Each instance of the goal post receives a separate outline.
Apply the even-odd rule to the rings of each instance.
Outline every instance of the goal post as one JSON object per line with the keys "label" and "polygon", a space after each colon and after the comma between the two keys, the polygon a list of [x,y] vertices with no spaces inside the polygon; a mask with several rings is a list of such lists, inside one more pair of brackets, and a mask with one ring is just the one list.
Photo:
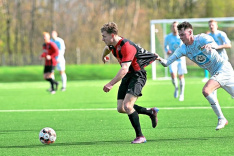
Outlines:
{"label": "goal post", "polygon": [[[212,19],[218,22],[234,22],[234,17],[221,17],[219,18],[196,18],[178,19],[170,19],[152,20],[150,22],[150,34],[151,44],[151,52],[155,53],[158,52],[156,45],[157,43],[161,46],[161,50],[160,56],[164,56],[164,58],[167,58],[166,54],[164,51],[164,39],[167,34],[168,34],[167,30],[167,26],[168,24],[170,25],[175,21],[177,21],[179,23],[186,21],[191,23],[193,26],[194,27],[208,27],[208,21]],[[156,64],[157,64],[155,60],[152,64],[152,79],[155,80],[160,78],[157,75]],[[169,78],[168,75],[168,70],[169,69],[165,68],[164,75],[165,76],[161,78],[167,79]],[[234,23],[232,23],[228,25],[231,27],[234,27]],[[156,24],[160,25],[157,29],[155,26]],[[157,33],[161,35],[155,35],[157,34]],[[202,32],[199,32],[199,33],[203,33]],[[207,32],[203,32],[204,33],[206,33]],[[156,36],[160,36],[158,37]],[[155,38],[157,37],[157,39]],[[156,40],[158,39],[158,41]]]}

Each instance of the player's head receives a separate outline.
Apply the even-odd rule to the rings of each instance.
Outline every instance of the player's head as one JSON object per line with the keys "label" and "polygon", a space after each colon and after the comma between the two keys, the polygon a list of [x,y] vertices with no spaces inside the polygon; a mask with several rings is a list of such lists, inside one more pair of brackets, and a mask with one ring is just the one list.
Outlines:
{"label": "player's head", "polygon": [[55,39],[59,36],[58,35],[57,31],[54,30],[54,32],[53,30],[51,34],[53,39]]}
{"label": "player's head", "polygon": [[50,41],[50,34],[47,32],[43,32],[43,35],[45,43],[51,42]]}
{"label": "player's head", "polygon": [[108,34],[112,34],[113,32],[113,34],[118,35],[118,27],[116,23],[112,22],[107,22],[109,23],[104,24],[102,28],[101,27],[101,32],[102,32],[106,31]]}
{"label": "player's head", "polygon": [[118,35],[118,28],[116,23],[112,22],[107,22],[109,23],[104,24],[101,29],[102,36],[102,40],[107,44],[105,45],[111,45],[114,41],[114,37]]}
{"label": "player's head", "polygon": [[177,25],[179,26],[177,26],[180,38],[183,42],[183,43],[187,44],[191,44],[191,43],[193,36],[193,29],[192,25],[188,22],[184,21],[186,22],[183,22],[179,24]]}
{"label": "player's head", "polygon": [[178,33],[178,29],[177,28],[178,22],[174,21],[171,25],[171,32],[172,30],[173,34],[177,34]]}
{"label": "player's head", "polygon": [[214,33],[218,28],[218,26],[217,21],[216,21],[212,19],[213,20],[211,20],[207,23],[209,23],[209,28],[212,33]]}

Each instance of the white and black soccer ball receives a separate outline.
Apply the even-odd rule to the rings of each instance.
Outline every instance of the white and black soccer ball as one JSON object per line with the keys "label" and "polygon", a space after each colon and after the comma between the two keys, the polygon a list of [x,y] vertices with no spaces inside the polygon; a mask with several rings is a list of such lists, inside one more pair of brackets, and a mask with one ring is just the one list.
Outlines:
{"label": "white and black soccer ball", "polygon": [[53,129],[49,127],[46,127],[42,129],[39,134],[39,141],[40,139],[41,143],[46,144],[51,144],[55,142],[56,138],[56,133]]}

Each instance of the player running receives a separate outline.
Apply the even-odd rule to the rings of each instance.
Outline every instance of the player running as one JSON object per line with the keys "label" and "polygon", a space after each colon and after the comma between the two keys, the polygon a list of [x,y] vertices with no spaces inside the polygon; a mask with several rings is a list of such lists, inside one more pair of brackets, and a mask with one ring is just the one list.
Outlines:
{"label": "player running", "polygon": [[[178,98],[178,90],[177,73],[178,72],[180,84],[180,92],[179,101],[184,101],[184,95],[185,83],[184,74],[188,73],[187,72],[186,61],[185,57],[182,57],[180,58],[169,65],[169,68],[171,76],[172,82],[175,88],[174,94],[174,98]],[[171,30],[172,32],[165,37],[164,45],[165,51],[169,57],[181,44],[182,46],[182,42],[179,37],[177,28],[178,22],[173,22],[171,26]]]}
{"label": "player running", "polygon": [[212,37],[206,34],[200,34],[193,36],[193,28],[191,24],[187,22],[183,22],[177,26],[179,33],[180,39],[185,43],[181,45],[168,59],[164,59],[158,56],[158,59],[162,65],[166,67],[179,58],[186,56],[192,61],[202,68],[208,70],[211,76],[212,77],[208,80],[203,88],[202,92],[204,96],[210,103],[213,110],[218,118],[218,123],[216,129],[217,130],[224,128],[228,123],[227,119],[224,116],[221,110],[216,94],[214,94],[214,91],[219,88],[222,88],[227,91],[230,95],[234,97],[234,72],[230,62],[222,58],[215,49],[216,49],[218,45],[216,43]]}
{"label": "player running", "polygon": [[156,60],[157,56],[152,53],[150,53],[134,43],[127,39],[123,38],[118,35],[118,29],[116,24],[112,22],[104,24],[101,30],[102,35],[102,39],[107,46],[104,48],[103,52],[102,59],[104,63],[106,62],[105,57],[111,52],[115,56],[119,63],[120,63],[121,67],[119,71],[115,77],[108,83],[104,86],[103,91],[108,93],[116,83],[122,80],[122,81],[119,87],[117,98],[117,111],[120,113],[127,113],[130,121],[134,129],[135,129],[136,137],[132,142],[133,144],[146,142],[146,139],[142,133],[138,114],[143,114],[148,115],[151,119],[153,128],[157,127],[157,114],[158,110],[156,107],[148,109],[137,105],[135,103],[138,97],[142,96],[141,92],[146,82],[146,72],[144,67],[148,65],[152,62]]}

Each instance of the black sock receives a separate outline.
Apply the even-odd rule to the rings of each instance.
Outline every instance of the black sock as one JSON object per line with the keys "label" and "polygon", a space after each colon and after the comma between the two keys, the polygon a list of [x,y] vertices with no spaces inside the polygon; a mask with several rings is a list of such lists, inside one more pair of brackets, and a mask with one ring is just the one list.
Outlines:
{"label": "black sock", "polygon": [[51,88],[53,92],[54,90],[54,80],[51,78],[47,78],[49,79],[45,79],[51,83]]}
{"label": "black sock", "polygon": [[56,81],[53,79],[52,79],[54,84],[58,84],[58,81]]}
{"label": "black sock", "polygon": [[153,114],[153,112],[150,108],[150,110],[147,110],[146,108],[139,106],[135,104],[133,105],[135,106],[133,106],[135,110],[136,110],[138,114],[144,114],[149,115],[149,116]]}
{"label": "black sock", "polygon": [[129,116],[129,120],[130,120],[133,127],[135,129],[136,137],[143,136],[141,129],[139,118],[138,114],[135,110],[132,114],[128,115]]}

